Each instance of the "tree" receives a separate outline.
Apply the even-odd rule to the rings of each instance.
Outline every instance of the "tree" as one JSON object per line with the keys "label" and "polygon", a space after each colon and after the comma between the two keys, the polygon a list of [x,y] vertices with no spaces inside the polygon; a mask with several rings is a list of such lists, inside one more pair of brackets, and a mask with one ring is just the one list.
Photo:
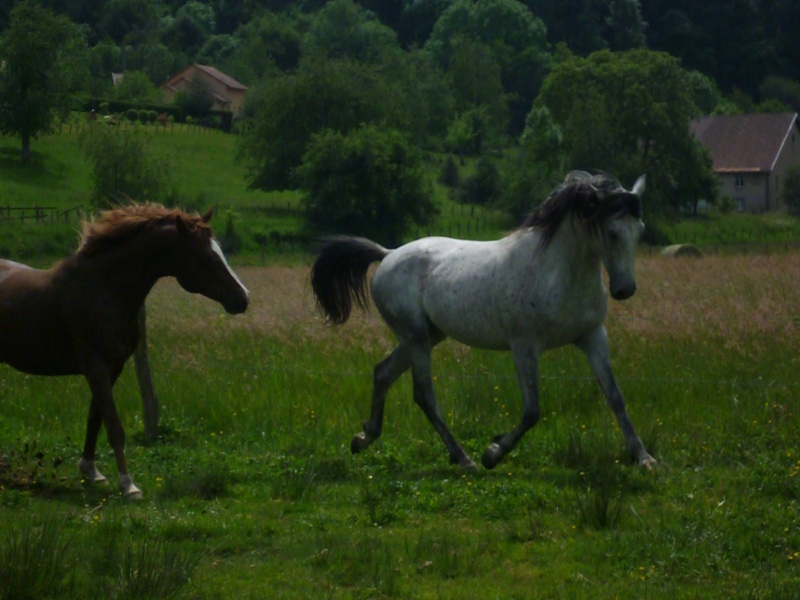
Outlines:
{"label": "tree", "polygon": [[418,151],[396,130],[382,129],[375,125],[364,125],[347,134],[326,130],[314,135],[304,156],[303,163],[297,170],[298,181],[304,192],[307,218],[312,228],[321,231],[370,236],[388,245],[398,245],[412,223],[423,227],[437,214]]}
{"label": "tree", "polygon": [[784,177],[783,185],[781,191],[781,198],[786,204],[790,211],[796,213],[800,212],[800,165],[792,165],[787,170]]}
{"label": "tree", "polygon": [[311,136],[326,129],[345,134],[363,124],[376,123],[406,131],[408,117],[401,90],[385,73],[373,66],[313,56],[302,62],[297,72],[270,79],[262,87],[249,90],[245,110],[252,125],[242,139],[239,153],[248,166],[248,185],[252,188],[267,190],[281,190],[295,187],[294,171],[301,163]]}
{"label": "tree", "polygon": [[222,63],[225,72],[245,83],[259,81],[268,76],[273,77],[279,74],[291,72],[297,69],[300,57],[303,34],[302,30],[305,26],[305,17],[281,13],[277,14],[266,11],[237,29],[233,37],[232,45],[236,48]]}
{"label": "tree", "polygon": [[762,82],[759,89],[760,95],[762,102],[771,99],[777,100],[789,106],[792,110],[796,112],[800,111],[800,82],[782,77],[774,76],[768,76]]}
{"label": "tree", "polygon": [[615,51],[625,50],[644,47],[646,42],[645,30],[646,26],[641,14],[640,0],[611,0],[609,7],[609,15],[606,20],[610,48]]}
{"label": "tree", "polygon": [[526,126],[517,147],[512,149],[508,154],[506,171],[509,175],[500,203],[509,214],[518,222],[549,194],[555,184],[562,179],[565,170],[563,166],[564,162],[563,135],[546,106],[537,103],[532,108],[526,120]]}
{"label": "tree", "polygon": [[676,59],[666,54],[644,50],[632,50],[624,53],[598,52],[586,58],[572,57],[557,65],[545,82],[540,100],[548,109],[564,135],[564,146],[567,169],[599,169],[607,171],[624,181],[633,180],[642,172],[648,175],[648,205],[663,211],[680,208],[701,198],[713,203],[716,198],[716,185],[709,155],[690,132],[690,121],[697,113],[689,78]]}
{"label": "tree", "polygon": [[145,201],[161,201],[165,197],[168,181],[168,167],[147,152],[143,134],[134,131],[122,130],[98,122],[80,133],[79,141],[91,165],[93,185],[91,200],[93,206],[99,209],[103,209],[132,200]]}
{"label": "tree", "polygon": [[159,92],[146,74],[140,71],[127,71],[124,75],[121,82],[113,89],[113,98],[119,100],[144,103],[155,102],[159,99]]}
{"label": "tree", "polygon": [[608,16],[609,1],[587,0],[561,0],[557,2],[550,0],[525,0],[531,11],[542,19],[546,25],[548,37],[552,43],[565,42],[571,51],[583,56],[608,47],[608,42],[603,36],[605,29],[604,25]]}
{"label": "tree", "polygon": [[493,203],[502,193],[499,171],[492,160],[483,154],[476,162],[475,166],[475,170],[466,180],[463,185],[462,194],[462,198],[463,202],[468,204],[487,205]]}
{"label": "tree", "polygon": [[196,74],[190,81],[186,89],[180,92],[174,101],[189,115],[200,116],[212,109],[214,102],[213,89],[206,80]]}
{"label": "tree", "polygon": [[[773,46],[776,41],[797,38],[797,26],[787,25],[798,21],[782,21],[780,27],[786,31],[770,36],[765,34],[764,25],[765,19],[772,21],[777,13],[778,18],[796,16],[798,3],[794,0],[765,2],[755,2],[751,0],[728,0],[724,2],[698,2],[694,0],[650,0],[642,3],[643,15],[648,23],[648,42],[652,49],[666,52],[680,59],[685,68],[698,70],[713,78],[724,92],[729,93],[735,85],[752,97],[757,93],[759,84],[765,74],[774,73],[781,65]],[[796,64],[796,43],[792,46],[790,64]],[[780,5],[795,5],[784,13]]]}
{"label": "tree", "polygon": [[392,63],[400,58],[401,50],[394,31],[377,20],[373,14],[361,8],[351,0],[333,0],[326,3],[313,17],[310,29],[303,42],[303,52],[307,54],[321,54],[334,59],[343,59],[369,63]]}
{"label": "tree", "polygon": [[67,114],[74,93],[83,87],[88,77],[85,41],[78,28],[66,18],[41,7],[37,2],[26,0],[15,7],[11,13],[9,25],[0,37],[0,132],[21,138],[22,161],[31,161],[30,142],[32,138],[51,129],[57,116]]}
{"label": "tree", "polygon": [[[511,132],[518,134],[524,125],[524,118],[539,90],[550,63],[545,25],[523,4],[515,0],[483,0],[477,3],[470,0],[456,0],[441,14],[425,47],[445,69],[450,70],[455,55],[466,50],[479,48],[486,57],[483,62],[494,61],[499,72],[503,96],[495,101],[507,104]],[[487,84],[482,79],[486,71],[476,69],[470,74],[478,79],[473,85]]]}

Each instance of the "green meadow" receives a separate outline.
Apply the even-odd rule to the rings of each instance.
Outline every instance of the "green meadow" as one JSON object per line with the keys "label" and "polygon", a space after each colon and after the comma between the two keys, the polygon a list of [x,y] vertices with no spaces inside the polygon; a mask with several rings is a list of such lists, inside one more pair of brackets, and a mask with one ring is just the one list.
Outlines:
{"label": "green meadow", "polygon": [[[114,389],[127,437],[127,463],[145,499],[128,503],[116,492],[114,458],[101,432],[97,465],[112,483],[91,487],[80,480],[77,467],[85,433],[89,389],[81,377],[36,378],[0,365],[0,598],[454,598],[800,598],[800,410],[798,404],[800,357],[800,255],[790,247],[768,254],[715,254],[696,259],[643,255],[637,263],[638,292],[630,301],[611,303],[607,322],[615,373],[640,436],[659,464],[652,473],[631,464],[614,420],[580,353],[568,347],[545,355],[540,366],[541,421],[497,469],[464,472],[449,464],[444,446],[413,401],[408,374],[388,394],[383,437],[360,455],[350,455],[350,441],[368,415],[373,366],[392,348],[393,339],[374,311],[355,313],[344,327],[329,328],[316,313],[308,279],[309,256],[279,245],[261,248],[254,242],[231,260],[252,294],[248,312],[233,318],[209,300],[189,295],[170,280],[159,282],[148,300],[148,332],[154,381],[161,408],[160,436],[154,442],[144,440],[141,403],[131,364]],[[172,164],[178,197],[192,209],[218,204],[222,229],[229,210],[243,235],[297,231],[299,198],[289,193],[272,195],[246,190],[233,136],[178,129],[152,133],[152,148]],[[475,460],[495,436],[517,424],[521,403],[510,355],[469,349],[448,340],[434,352],[435,384],[445,420]],[[14,140],[0,139],[0,205],[70,207],[84,203],[91,183],[87,167],[69,130],[36,140],[34,165],[18,164]],[[64,224],[0,223],[0,255],[43,264],[75,247],[77,220]],[[437,189],[443,213],[433,232],[492,238],[509,226],[487,210],[485,228],[475,233],[473,215]],[[707,218],[712,226],[735,229],[728,218]]]}
{"label": "green meadow", "polygon": [[[626,303],[613,303],[608,321],[615,370],[635,425],[659,465],[652,474],[631,464],[612,416],[578,351],[567,348],[545,355],[541,368],[542,420],[495,471],[464,472],[448,464],[445,448],[412,400],[408,375],[389,394],[383,437],[364,453],[352,457],[348,445],[368,414],[372,367],[391,347],[392,339],[374,311],[355,314],[342,328],[327,327],[315,313],[305,266],[242,267],[238,270],[254,297],[247,314],[231,318],[212,302],[186,294],[171,280],[158,285],[148,302],[150,352],[162,414],[159,440],[145,444],[138,391],[130,366],[116,385],[116,398],[128,435],[127,453],[131,472],[146,498],[126,503],[112,486],[88,486],[76,473],[88,403],[86,385],[80,378],[35,378],[0,367],[0,596],[8,597],[332,598],[792,598],[800,587],[800,414],[797,407],[800,314],[795,294],[800,267],[798,254],[692,259],[643,258],[639,264],[639,293]],[[510,357],[445,342],[434,354],[435,383],[446,420],[475,459],[494,435],[515,425],[521,407]],[[99,468],[115,482],[114,459],[101,434]]]}
{"label": "green meadow", "polygon": [[[301,195],[296,191],[266,192],[246,188],[246,168],[237,157],[237,136],[193,126],[170,124],[165,130],[157,125],[137,126],[138,133],[145,137],[148,151],[167,166],[169,202],[189,210],[204,212],[210,206],[216,206],[215,228],[221,236],[234,235],[240,240],[237,262],[262,264],[270,260],[291,261],[305,249]],[[12,138],[0,138],[0,256],[13,257],[40,265],[49,263],[75,248],[80,214],[91,215],[92,208],[89,202],[92,186],[91,166],[79,144],[80,133],[88,124],[76,116],[74,122],[32,142],[33,160],[29,165],[20,161],[19,141]],[[438,234],[483,239],[494,239],[515,225],[499,212],[475,206],[464,206],[453,201],[447,189],[436,181],[444,159],[431,154],[428,166],[432,188],[441,212],[429,227],[411,232],[410,237]],[[3,220],[3,208],[31,208],[46,207],[46,220],[37,224],[31,219]],[[67,218],[58,216],[71,209]],[[462,168],[468,173],[471,165]]]}

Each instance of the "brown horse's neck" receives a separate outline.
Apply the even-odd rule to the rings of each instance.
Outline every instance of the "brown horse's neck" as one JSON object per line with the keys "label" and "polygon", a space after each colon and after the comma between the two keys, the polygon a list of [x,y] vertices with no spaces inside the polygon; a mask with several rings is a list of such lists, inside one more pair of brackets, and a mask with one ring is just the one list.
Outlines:
{"label": "brown horse's neck", "polygon": [[127,305],[133,310],[138,310],[158,279],[174,274],[173,258],[175,231],[165,228],[161,230],[154,230],[124,241],[102,253],[87,255],[79,253],[64,261],[64,266],[81,273],[81,278],[94,278],[100,287],[106,289],[117,302]]}

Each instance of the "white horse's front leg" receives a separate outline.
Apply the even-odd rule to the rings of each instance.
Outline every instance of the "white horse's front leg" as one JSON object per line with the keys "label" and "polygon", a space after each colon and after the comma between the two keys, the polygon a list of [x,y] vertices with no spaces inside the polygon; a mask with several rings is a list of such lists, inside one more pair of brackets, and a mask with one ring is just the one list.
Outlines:
{"label": "white horse's front leg", "polygon": [[522,345],[512,344],[512,351],[522,397],[522,416],[518,425],[509,432],[503,435],[496,436],[495,441],[487,448],[482,457],[482,463],[486,469],[493,469],[516,445],[526,432],[538,422],[540,414],[538,392],[538,353],[533,345],[527,343]]}
{"label": "white horse's front leg", "polygon": [[586,355],[592,369],[605,395],[607,403],[613,412],[625,437],[628,450],[641,466],[651,470],[656,466],[657,462],[646,450],[636,432],[627,412],[622,394],[613,376],[611,366],[606,329],[602,325],[582,338],[577,345],[581,348]]}
{"label": "white horse's front leg", "polygon": [[445,444],[450,455],[450,462],[458,465],[465,469],[471,470],[476,468],[474,461],[466,454],[462,447],[455,439],[443,419],[436,399],[431,371],[431,347],[426,345],[411,348],[412,362],[412,374],[414,399],[438,433]]}

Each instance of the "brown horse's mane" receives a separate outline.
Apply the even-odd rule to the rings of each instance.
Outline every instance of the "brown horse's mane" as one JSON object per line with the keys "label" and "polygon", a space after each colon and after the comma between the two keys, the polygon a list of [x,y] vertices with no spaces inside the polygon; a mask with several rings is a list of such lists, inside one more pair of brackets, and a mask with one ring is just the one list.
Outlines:
{"label": "brown horse's mane", "polygon": [[157,203],[137,203],[103,211],[98,217],[84,222],[82,226],[81,240],[76,255],[90,256],[107,250],[123,241],[167,224],[173,224],[180,219],[189,231],[205,231],[210,236],[211,228],[198,214],[188,214],[178,209],[169,209]]}
{"label": "brown horse's mane", "polygon": [[606,217],[617,214],[628,214],[641,219],[641,202],[639,197],[624,189],[619,182],[608,174],[600,173],[594,175],[581,171],[573,171],[568,174],[564,182],[556,187],[551,193],[520,225],[517,230],[536,228],[542,230],[542,245],[547,246],[566,215],[576,214],[587,226],[592,233],[598,233],[601,223]]}

